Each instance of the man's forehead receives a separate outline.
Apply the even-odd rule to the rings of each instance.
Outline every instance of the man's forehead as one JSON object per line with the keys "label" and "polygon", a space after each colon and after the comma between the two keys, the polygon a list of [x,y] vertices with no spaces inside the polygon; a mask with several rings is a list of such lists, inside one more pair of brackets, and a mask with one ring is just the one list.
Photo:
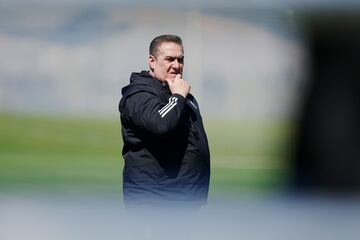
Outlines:
{"label": "man's forehead", "polygon": [[176,54],[176,55],[183,54],[183,47],[180,45],[176,43],[172,42],[163,42],[159,47],[158,49],[160,54],[165,55],[170,55],[172,56]]}

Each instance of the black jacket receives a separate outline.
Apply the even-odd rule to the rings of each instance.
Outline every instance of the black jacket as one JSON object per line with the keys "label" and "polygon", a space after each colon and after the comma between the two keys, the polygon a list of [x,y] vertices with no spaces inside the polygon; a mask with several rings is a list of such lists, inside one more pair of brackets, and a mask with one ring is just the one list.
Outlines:
{"label": "black jacket", "polygon": [[178,201],[192,203],[206,203],[208,192],[210,172],[210,159],[208,143],[198,106],[194,97],[190,93],[186,98],[177,94],[172,95],[167,85],[154,78],[146,70],[139,73],[131,73],[130,84],[122,89],[122,97],[119,106],[122,128],[122,135],[124,144],[122,153],[125,161],[123,176],[123,189],[125,203],[142,203],[163,201]]}

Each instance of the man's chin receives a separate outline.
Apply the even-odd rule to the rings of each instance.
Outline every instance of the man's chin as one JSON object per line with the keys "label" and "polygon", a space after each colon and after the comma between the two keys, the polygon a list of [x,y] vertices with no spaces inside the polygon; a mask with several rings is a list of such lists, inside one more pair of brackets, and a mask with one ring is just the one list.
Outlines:
{"label": "man's chin", "polygon": [[172,83],[175,79],[176,78],[176,74],[174,75],[175,74],[170,74],[172,75],[165,77],[167,78],[161,79],[157,78],[159,81],[164,82],[171,81]]}
{"label": "man's chin", "polygon": [[173,82],[175,79],[177,75],[178,74],[170,74],[167,78],[167,80],[169,80]]}

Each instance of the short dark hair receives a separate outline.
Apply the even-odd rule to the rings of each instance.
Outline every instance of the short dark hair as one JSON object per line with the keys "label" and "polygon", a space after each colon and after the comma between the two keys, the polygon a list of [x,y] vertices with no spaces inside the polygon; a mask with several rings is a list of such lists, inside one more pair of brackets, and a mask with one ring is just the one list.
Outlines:
{"label": "short dark hair", "polygon": [[164,42],[173,42],[178,44],[182,46],[182,40],[179,36],[175,35],[165,34],[167,35],[162,35],[155,38],[154,38],[150,44],[149,51],[149,55],[155,56],[156,57],[158,53],[158,47]]}

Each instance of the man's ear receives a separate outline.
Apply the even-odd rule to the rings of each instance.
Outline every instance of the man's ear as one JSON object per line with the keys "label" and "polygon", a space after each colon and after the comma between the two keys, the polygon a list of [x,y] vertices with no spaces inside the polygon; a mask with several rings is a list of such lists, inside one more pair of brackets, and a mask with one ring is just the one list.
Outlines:
{"label": "man's ear", "polygon": [[151,70],[153,70],[155,66],[156,62],[156,58],[152,55],[149,55],[148,63]]}

